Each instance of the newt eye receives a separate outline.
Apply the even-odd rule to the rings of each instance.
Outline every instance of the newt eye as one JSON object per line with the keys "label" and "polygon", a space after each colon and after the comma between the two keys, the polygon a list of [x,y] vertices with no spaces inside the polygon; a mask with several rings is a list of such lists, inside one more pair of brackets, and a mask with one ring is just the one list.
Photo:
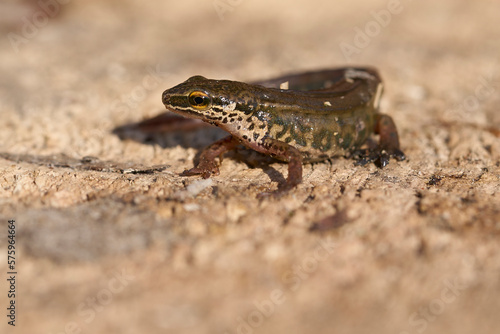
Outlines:
{"label": "newt eye", "polygon": [[189,104],[194,108],[198,110],[204,110],[208,108],[211,102],[211,98],[205,93],[201,91],[195,91],[191,93],[190,94],[188,98]]}

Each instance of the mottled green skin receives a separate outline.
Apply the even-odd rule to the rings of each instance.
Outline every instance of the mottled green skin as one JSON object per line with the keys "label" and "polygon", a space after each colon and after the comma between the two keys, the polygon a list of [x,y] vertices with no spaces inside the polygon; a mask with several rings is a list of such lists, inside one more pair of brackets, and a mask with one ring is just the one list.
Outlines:
{"label": "mottled green skin", "polygon": [[[163,102],[167,109],[188,117],[197,118],[222,128],[238,139],[246,146],[257,151],[275,156],[283,160],[288,160],[285,156],[274,154],[265,143],[271,138],[290,145],[300,151],[304,161],[316,161],[342,154],[360,147],[374,131],[378,109],[378,102],[383,88],[376,70],[365,68],[324,71],[285,77],[253,84],[223,80],[212,80],[199,76],[195,76],[163,93]],[[211,98],[211,105],[205,110],[198,110],[190,106],[187,96],[194,91],[202,91]],[[285,81],[289,83],[289,89],[272,88]]]}

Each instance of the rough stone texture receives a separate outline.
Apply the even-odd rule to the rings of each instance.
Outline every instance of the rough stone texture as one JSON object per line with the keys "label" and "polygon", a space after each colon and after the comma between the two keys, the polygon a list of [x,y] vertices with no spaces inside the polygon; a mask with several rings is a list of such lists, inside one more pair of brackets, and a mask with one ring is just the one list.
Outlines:
{"label": "rough stone texture", "polygon": [[[18,333],[144,333],[498,333],[500,298],[500,144],[499,79],[500,30],[498,26],[499,1],[403,1],[393,9],[393,1],[165,1],[74,1],[60,6],[60,13],[45,20],[34,0],[1,5],[0,97],[0,219],[17,221]],[[286,174],[286,165],[243,150],[226,155],[219,175],[208,181],[177,175],[190,166],[199,149],[222,135],[214,129],[124,140],[111,133],[114,128],[162,113],[161,92],[195,74],[238,80],[252,80],[309,69],[342,66],[346,64],[371,64],[379,68],[387,87],[381,108],[396,119],[407,160],[381,170],[373,166],[354,166],[352,160],[340,159],[304,166],[304,182],[294,191],[280,200],[256,200],[256,193],[275,188]],[[331,216],[338,228],[323,232],[309,232],[310,225]],[[2,274],[6,272],[6,224],[2,224],[0,236]],[[7,38],[9,31],[24,37],[17,53]],[[1,308],[5,314],[7,283],[2,279],[0,295]],[[349,58],[340,49],[347,44],[359,47]],[[13,332],[2,315],[0,333]],[[38,17],[38,29],[25,26]],[[364,41],[358,29],[371,34]],[[387,8],[398,12],[387,16]]]}

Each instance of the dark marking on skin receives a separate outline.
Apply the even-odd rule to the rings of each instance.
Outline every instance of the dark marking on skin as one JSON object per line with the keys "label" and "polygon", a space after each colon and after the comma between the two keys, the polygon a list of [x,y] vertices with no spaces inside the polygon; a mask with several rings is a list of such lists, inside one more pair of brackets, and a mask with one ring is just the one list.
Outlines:
{"label": "dark marking on skin", "polygon": [[252,106],[239,102],[241,103],[237,103],[236,109],[239,111],[241,111],[246,115],[250,115],[254,112],[254,108]]}
{"label": "dark marking on skin", "polygon": [[285,124],[283,124],[283,128],[280,132],[276,133],[276,139],[279,139],[285,135],[288,131],[289,125]]}
{"label": "dark marking on skin", "polygon": [[290,137],[287,137],[283,140],[287,143],[290,143],[292,141],[292,137],[288,136]]}
{"label": "dark marking on skin", "polygon": [[259,137],[259,134],[258,133],[254,133],[253,137],[255,142],[256,141],[257,141]]}
{"label": "dark marking on skin", "polygon": [[365,128],[366,128],[365,124],[362,118],[358,118],[356,121],[356,132],[360,132],[361,131]]}
{"label": "dark marking on skin", "polygon": [[270,117],[270,112],[268,112],[267,108],[261,107],[258,111],[254,113],[254,116],[258,119],[263,122],[268,122],[274,117]]}
{"label": "dark marking on skin", "polygon": [[297,128],[293,126],[291,127],[290,128],[290,133],[291,137],[295,140],[296,144],[304,147],[307,146],[307,143],[303,135],[300,131],[300,128],[298,132],[297,130],[296,132]]}
{"label": "dark marking on skin", "polygon": [[252,98],[249,102],[248,100],[249,109],[256,111],[259,109],[260,104],[261,103],[256,100],[257,99]]}
{"label": "dark marking on skin", "polygon": [[204,116],[207,118],[207,119],[216,121],[218,120],[219,122],[222,118],[222,116],[218,117],[211,116],[207,115]]}
{"label": "dark marking on skin", "polygon": [[248,128],[248,130],[252,131],[253,129],[254,131],[255,126],[254,122],[253,124],[252,122],[251,124]]}
{"label": "dark marking on skin", "polygon": [[306,126],[303,124],[299,122],[297,125],[299,129],[299,132],[302,133],[306,133],[311,131],[311,127]]}
{"label": "dark marking on skin", "polygon": [[313,135],[313,140],[311,146],[315,149],[321,149],[323,140],[326,134],[326,129],[320,129],[322,130],[316,131]]}
{"label": "dark marking on skin", "polygon": [[321,149],[323,152],[331,150],[332,146],[333,133],[331,131],[327,131],[326,133],[326,137],[324,140],[324,144]]}
{"label": "dark marking on skin", "polygon": [[322,129],[319,131],[314,132],[313,136],[313,140],[311,144],[312,148],[318,149],[324,152],[330,150],[332,147],[332,139],[333,135],[332,131],[330,131],[326,129]]}
{"label": "dark marking on skin", "polygon": [[170,103],[173,107],[174,106],[182,108],[187,108],[190,106],[186,97],[182,96],[171,96],[170,99]]}
{"label": "dark marking on skin", "polygon": [[344,119],[340,118],[337,120],[337,124],[339,128],[345,127],[344,126],[346,123]]}
{"label": "dark marking on skin", "polygon": [[342,143],[339,143],[339,146],[344,149],[347,149],[351,147],[351,145],[353,138],[352,134],[349,132],[348,132],[344,133],[344,134]]}
{"label": "dark marking on skin", "polygon": [[367,136],[368,138],[367,129],[365,128],[361,130],[357,133],[357,138],[355,143],[354,146],[357,147],[358,147],[365,143]]}

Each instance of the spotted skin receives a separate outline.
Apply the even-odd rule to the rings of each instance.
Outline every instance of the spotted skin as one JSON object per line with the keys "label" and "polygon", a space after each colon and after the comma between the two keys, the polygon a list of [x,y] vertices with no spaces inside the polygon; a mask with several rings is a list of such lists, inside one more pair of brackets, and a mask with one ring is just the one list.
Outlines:
{"label": "spotted skin", "polygon": [[[234,148],[239,144],[289,163],[289,172],[287,180],[273,195],[280,195],[294,188],[302,179],[302,163],[319,161],[332,157],[357,152],[365,161],[378,160],[381,167],[385,166],[391,156],[402,161],[405,157],[399,148],[399,140],[396,128],[391,118],[378,112],[383,85],[377,71],[370,68],[342,68],[330,70],[292,75],[251,84],[225,80],[212,80],[199,76],[195,76],[163,93],[163,103],[167,109],[187,117],[199,119],[226,130],[230,136],[211,145],[202,153],[200,162],[195,168],[185,171],[183,175],[201,175],[206,178],[219,173],[215,158]],[[381,135],[379,149],[361,154],[359,149],[373,133]],[[288,83],[288,89],[279,89],[284,82]]]}

